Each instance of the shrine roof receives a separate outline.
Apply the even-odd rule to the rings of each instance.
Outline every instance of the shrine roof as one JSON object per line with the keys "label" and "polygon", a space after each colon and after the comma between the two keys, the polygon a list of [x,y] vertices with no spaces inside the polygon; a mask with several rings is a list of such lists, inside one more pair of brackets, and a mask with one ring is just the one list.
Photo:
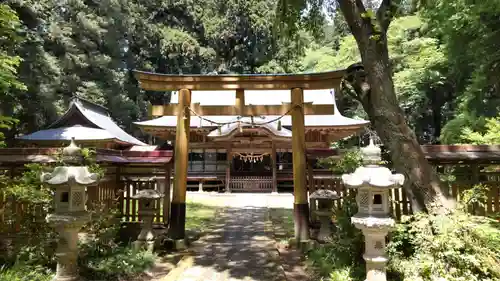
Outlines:
{"label": "shrine roof", "polygon": [[[367,125],[370,121],[350,118],[337,114],[330,115],[308,115],[304,116],[305,120],[305,127],[326,127],[359,126]],[[135,122],[135,124],[141,127],[170,127],[175,128],[177,123],[177,116],[163,116],[158,118],[140,122]],[[197,127],[202,128],[213,128],[218,126],[200,118],[201,117],[193,116],[190,119],[190,127],[195,128]],[[233,122],[238,120],[238,116],[203,116],[203,118],[220,123]],[[255,119],[256,124],[280,117],[281,116],[272,116],[263,116]],[[283,125],[289,127],[292,125],[291,116],[284,116],[280,119]]]}
{"label": "shrine roof", "polygon": [[78,141],[95,141],[99,140],[110,141],[114,141],[118,139],[106,130],[95,128],[86,127],[79,125],[68,127],[62,127],[56,128],[37,131],[31,134],[25,135],[18,138],[22,140],[35,141],[50,141],[57,140],[59,141],[64,140],[68,141],[74,138]]}
{"label": "shrine roof", "polygon": [[[251,121],[251,117],[244,117],[239,119],[240,122],[245,122],[240,124],[234,123],[224,126],[222,126],[220,130],[216,129],[210,132],[207,136],[214,138],[229,138],[233,136],[237,132],[239,127],[248,128],[252,128]],[[272,123],[267,123],[257,126],[264,129],[276,137],[286,139],[291,139],[292,135],[292,131],[288,129],[284,128],[278,128],[277,122],[270,122]],[[266,122],[257,117],[256,124]]]}
{"label": "shrine roof", "polygon": [[[127,133],[114,122],[106,108],[89,101],[79,98],[74,98],[71,102],[69,107],[65,114],[52,124],[45,130],[38,131],[31,134],[19,137],[20,140],[35,141],[44,141],[48,140],[59,141],[63,141],[73,137],[78,140],[85,140],[89,139],[98,140],[105,140],[111,138],[132,145],[146,145],[146,144]],[[81,125],[79,128],[73,125]],[[90,131],[93,127],[95,131]],[[105,133],[99,130],[105,131]]]}

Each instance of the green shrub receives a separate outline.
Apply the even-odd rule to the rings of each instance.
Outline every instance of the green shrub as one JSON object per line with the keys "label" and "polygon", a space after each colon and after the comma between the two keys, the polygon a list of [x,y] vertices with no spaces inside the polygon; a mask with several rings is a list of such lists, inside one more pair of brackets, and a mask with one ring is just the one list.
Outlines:
{"label": "green shrub", "polygon": [[127,279],[138,275],[154,265],[155,259],[155,255],[146,251],[133,251],[130,247],[119,246],[110,250],[99,255],[88,255],[80,258],[80,274],[88,280],[106,280],[110,281]]}
{"label": "green shrub", "polygon": [[[396,229],[390,233],[387,249],[389,260],[387,275],[390,281],[500,281],[500,221],[486,217],[474,216],[458,210],[454,213],[443,215],[430,215],[421,213],[405,217],[396,225]],[[350,218],[356,211],[356,206],[353,198],[348,198],[340,210],[335,210],[337,219],[337,228],[333,236],[333,241],[309,252],[308,260],[319,276],[316,280],[341,281],[351,281],[364,280],[365,274],[365,267],[362,255],[364,248],[364,240],[362,234],[350,222]],[[464,198],[477,198],[481,199],[482,188],[478,187],[476,191],[462,196]]]}
{"label": "green shrub", "polygon": [[480,281],[500,280],[500,234],[499,223],[486,217],[476,217],[458,211],[454,214],[437,216],[422,214],[418,214],[404,219],[392,234],[391,241],[388,245],[388,252],[391,258],[390,269],[398,278],[393,280],[415,280],[432,281],[438,278],[449,281]]}
{"label": "green shrub", "polygon": [[100,216],[100,220],[95,220],[86,226],[89,236],[85,243],[80,244],[80,253],[79,258],[80,274],[89,280],[106,280],[110,281],[128,279],[141,273],[153,266],[156,258],[154,254],[143,251],[133,251],[129,244],[120,243],[117,239],[120,227],[120,223],[116,220],[116,212],[112,210]]}
{"label": "green shrub", "polygon": [[51,280],[52,276],[52,272],[51,271],[39,266],[40,267],[18,266],[8,268],[6,267],[0,269],[0,281],[47,281]]}
{"label": "green shrub", "polygon": [[344,200],[342,207],[334,210],[337,222],[336,229],[333,234],[331,243],[322,245],[308,253],[308,260],[310,264],[315,270],[322,280],[337,281],[364,280],[364,266],[362,257],[364,246],[364,239],[360,230],[357,229],[351,224],[350,219],[357,211],[355,200],[353,197],[349,197]]}
{"label": "green shrub", "polygon": [[479,209],[486,209],[490,190],[490,186],[482,184],[476,184],[471,188],[462,192],[462,194],[460,202],[460,206],[463,211],[469,211],[472,213]]}
{"label": "green shrub", "polygon": [[322,158],[318,159],[318,165],[324,168],[331,170],[335,174],[339,174],[355,172],[353,171],[362,164],[362,158],[359,149],[351,149],[344,152],[341,158],[330,157]]}
{"label": "green shrub", "polygon": [[[155,255],[142,251],[136,252],[131,250],[130,245],[126,244],[120,244],[117,240],[117,234],[121,224],[116,218],[117,210],[103,210],[96,206],[92,213],[93,220],[82,228],[89,234],[90,239],[79,245],[79,263],[81,275],[90,280],[106,280],[110,281],[128,279],[137,275],[153,265],[155,261]],[[22,244],[14,243],[13,255],[5,256],[0,256],[0,262],[5,265],[0,270],[0,281],[42,281],[49,280],[56,270],[55,250],[57,246],[57,234],[53,227],[47,224],[45,220],[37,220],[27,214],[23,217],[21,233],[16,234],[22,239]],[[4,185],[3,192],[13,200],[25,202],[31,205],[36,204],[42,207],[45,213],[49,213],[52,206],[52,189],[40,182],[40,175],[44,167],[37,164],[29,164],[22,176],[13,179],[2,178]],[[104,170],[93,162],[93,150],[83,150],[86,162],[92,171],[98,173],[102,176]]]}

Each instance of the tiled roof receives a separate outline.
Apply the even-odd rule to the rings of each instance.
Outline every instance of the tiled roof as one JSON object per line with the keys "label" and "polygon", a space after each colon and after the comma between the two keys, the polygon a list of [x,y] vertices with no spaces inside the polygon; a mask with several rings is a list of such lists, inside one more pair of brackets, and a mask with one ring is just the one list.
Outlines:
{"label": "tiled roof", "polygon": [[100,140],[112,140],[117,138],[106,130],[95,128],[91,128],[77,125],[70,127],[62,127],[50,129],[42,130],[26,135],[19,137],[19,139],[24,140],[48,141],[57,140],[71,140],[71,138],[75,138],[75,140],[87,141]]}
{"label": "tiled roof", "polygon": [[[146,144],[127,133],[116,124],[112,119],[107,109],[89,101],[79,98],[74,98],[71,102],[69,107],[65,114],[47,128],[53,130],[59,128],[70,127],[67,125],[74,114],[80,113],[86,120],[96,128],[104,130],[110,135],[120,141],[134,145],[138,145],[142,146]],[[62,135],[52,134],[57,131],[42,130],[31,134],[27,136],[21,136],[20,139],[25,139],[29,136],[29,140],[41,140],[35,137],[41,137],[45,138],[52,136],[54,140],[66,140]],[[103,137],[105,136],[101,131],[100,136]],[[90,136],[88,137],[98,138],[98,136]],[[78,131],[70,131],[74,133]],[[84,132],[80,130],[82,134]],[[81,134],[80,137],[84,137]]]}

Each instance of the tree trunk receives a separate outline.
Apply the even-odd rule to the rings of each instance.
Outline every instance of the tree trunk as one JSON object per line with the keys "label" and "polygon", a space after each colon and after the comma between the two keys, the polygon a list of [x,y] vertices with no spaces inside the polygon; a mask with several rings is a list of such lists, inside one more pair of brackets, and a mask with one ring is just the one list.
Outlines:
{"label": "tree trunk", "polygon": [[372,19],[363,18],[362,14],[366,12],[358,0],[338,0],[343,13],[357,42],[364,68],[364,74],[362,78],[357,77],[354,86],[357,98],[361,103],[378,135],[389,150],[394,165],[399,172],[404,174],[406,178],[406,183],[404,187],[412,201],[412,206],[415,211],[442,212],[453,207],[454,203],[448,196],[448,192],[441,189],[438,178],[431,166],[426,159],[422,149],[418,142],[415,134],[407,124],[403,112],[398,103],[395,93],[388,53],[386,34],[388,23],[379,22],[382,32],[378,31],[374,28]]}

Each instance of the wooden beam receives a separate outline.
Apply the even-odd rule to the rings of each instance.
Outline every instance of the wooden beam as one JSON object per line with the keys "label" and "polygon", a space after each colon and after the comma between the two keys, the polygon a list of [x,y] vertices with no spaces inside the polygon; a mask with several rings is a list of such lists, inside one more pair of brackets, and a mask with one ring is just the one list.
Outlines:
{"label": "wooden beam", "polygon": [[[294,212],[295,234],[295,239],[297,243],[309,240],[309,209],[307,196],[306,177],[306,156],[305,133],[305,124],[303,111],[303,107],[295,107],[292,111],[292,141],[293,163],[294,200]],[[293,104],[302,104],[304,99],[303,89],[297,88],[293,88],[291,91],[291,100]]]}
{"label": "wooden beam", "polygon": [[[316,189],[314,183],[314,174],[313,167],[311,162],[312,160],[307,161],[307,159],[306,158],[307,163],[307,167],[308,185],[308,190],[310,194],[314,192]],[[315,199],[310,199],[310,214],[311,222],[315,223],[316,222],[317,222],[316,210],[317,202]]]}
{"label": "wooden beam", "polygon": [[171,194],[171,182],[172,166],[169,162],[165,167],[164,191],[163,204],[163,209],[164,225],[169,225],[170,221],[170,214]]}
{"label": "wooden beam", "polygon": [[163,91],[183,89],[196,90],[235,90],[239,89],[256,90],[278,90],[276,89],[288,90],[293,88],[312,89],[329,89],[338,87],[345,73],[345,69],[320,73],[294,74],[276,74],[230,75],[174,75],[135,71],[134,74],[142,89],[153,91]]}
{"label": "wooden beam", "polygon": [[272,173],[272,181],[273,185],[272,190],[273,193],[277,193],[278,192],[277,185],[277,172],[276,149],[276,145],[273,141],[272,145],[271,154]]}
{"label": "wooden beam", "polygon": [[[203,106],[198,103],[195,103],[190,106],[191,110],[202,116],[232,115],[237,116],[239,115],[244,116],[277,115],[284,115],[292,109],[292,103],[284,103],[281,105],[246,105],[241,108],[241,104],[237,106]],[[310,102],[304,104],[304,108],[303,110],[305,115],[334,115],[334,109],[333,105],[325,104],[313,104]],[[154,105],[151,109],[151,116],[157,117],[158,116],[177,116],[181,110],[177,104],[170,104],[168,105]]]}
{"label": "wooden beam", "polygon": [[232,162],[232,149],[231,145],[228,145],[226,151],[227,158],[226,173],[225,177],[226,181],[226,186],[225,191],[226,193],[230,193],[231,192],[230,185],[230,174]]}
{"label": "wooden beam", "polygon": [[169,233],[170,237],[175,240],[184,240],[185,236],[186,192],[187,184],[188,162],[189,141],[190,127],[190,111],[185,107],[191,103],[191,91],[187,89],[181,89],[179,93],[179,102],[178,106],[181,113],[184,108],[184,114],[178,114],[177,119],[177,124],[174,159],[175,159],[175,172],[173,196],[171,206],[171,219]]}
{"label": "wooden beam", "polygon": [[[237,113],[238,111],[238,115],[243,116],[244,116],[245,106],[245,99],[244,90],[242,89],[238,89],[237,91],[236,89],[236,93],[235,108]],[[201,106],[200,109],[203,113],[203,109]],[[207,115],[209,114],[204,114]]]}

